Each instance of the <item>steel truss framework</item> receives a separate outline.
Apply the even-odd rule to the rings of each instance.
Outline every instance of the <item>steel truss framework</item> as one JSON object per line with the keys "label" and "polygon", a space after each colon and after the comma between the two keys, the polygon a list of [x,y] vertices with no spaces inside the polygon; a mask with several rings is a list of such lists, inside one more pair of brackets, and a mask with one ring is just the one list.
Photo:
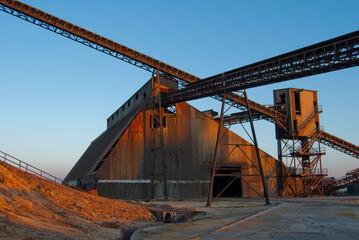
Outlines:
{"label": "steel truss framework", "polygon": [[[229,93],[235,90],[243,89],[289,80],[306,76],[327,72],[359,65],[359,31],[354,32],[281,55],[236,69],[201,80],[201,79],[120,44],[42,11],[15,0],[0,0],[0,10],[80,43],[141,68],[154,74],[158,71],[160,76],[170,79],[177,80],[181,85],[188,85],[182,89],[167,94],[163,94],[162,99],[163,106],[203,97],[211,96],[218,100],[222,100],[221,94],[225,88],[227,93],[226,102],[240,109],[245,106],[244,99],[233,93]],[[271,109],[251,101],[250,106],[254,110],[265,114],[260,116],[254,112],[254,119],[258,118],[269,119],[263,116],[268,116],[274,120],[276,124],[282,125],[286,120],[284,116]]]}
{"label": "steel truss framework", "polygon": [[[281,139],[278,140],[278,161],[283,163],[285,162],[285,168],[278,168],[278,178],[277,183],[279,196],[288,188],[291,190],[295,196],[307,196],[314,192],[319,192],[320,194],[324,194],[323,190],[322,181],[327,174],[327,169],[323,169],[322,166],[321,158],[325,153],[325,149],[320,147],[320,143],[315,140],[316,136],[320,133],[316,132],[313,136],[303,138]],[[315,143],[318,143],[317,147],[315,147]]]}
{"label": "steel truss framework", "polygon": [[[143,69],[150,72],[178,82],[183,86],[181,89],[161,95],[161,101],[164,107],[180,102],[211,96],[219,100],[223,99],[222,92],[228,92],[226,102],[240,109],[246,106],[240,96],[230,92],[289,80],[351,67],[359,66],[359,31],[354,32],[300,49],[223,73],[202,80],[197,77],[108,39],[42,11],[15,0],[0,0],[0,10],[63,36]],[[273,122],[282,129],[286,128],[286,119],[275,110],[250,101],[248,105],[253,111],[253,119],[265,119]],[[343,152],[358,158],[359,151],[355,145],[349,145],[344,141],[321,131],[317,137],[321,142]],[[236,119],[246,119],[242,114],[227,119],[233,124]]]}
{"label": "steel truss framework", "polygon": [[350,185],[359,183],[359,168],[358,168],[347,172],[346,175],[333,181],[332,183],[325,186],[325,191],[330,193],[334,191],[339,189],[344,188]]}
{"label": "steel truss framework", "polygon": [[[306,155],[310,164],[303,170],[301,166],[303,162],[302,160],[304,156],[297,150],[302,148],[301,142],[303,139],[296,138],[288,139],[283,139],[278,142],[278,158],[281,162],[281,158],[290,159],[292,160],[288,161],[287,160],[288,168],[282,169],[280,163],[277,167],[278,171],[278,192],[281,193],[288,187],[294,194],[300,196],[300,195],[305,196],[312,193],[323,193],[323,187],[320,181],[327,175],[327,170],[321,168],[321,156],[326,153],[324,148],[320,147],[320,143],[342,152],[356,158],[359,158],[359,147],[324,131],[318,129],[318,131],[312,134],[314,136],[308,136],[306,141],[311,143],[312,146],[307,146],[311,156]],[[283,113],[275,110],[275,106],[264,106],[251,101],[251,109],[254,110],[253,119],[256,120],[266,120],[276,124],[282,131],[287,131],[286,122],[287,122],[286,117]],[[223,121],[224,125],[229,125],[247,122],[250,122],[246,112],[242,111],[231,115],[224,116]],[[317,108],[308,114],[307,118],[298,126],[298,130],[304,129],[305,127],[316,114],[322,113],[322,108]],[[301,178],[301,185],[297,187],[295,180]],[[319,146],[316,148],[312,147],[316,141]]]}
{"label": "steel truss framework", "polygon": [[[275,124],[279,127],[284,131],[288,130],[287,129],[287,120],[285,115],[279,111],[275,110],[275,106],[265,106],[250,100],[250,106],[253,111],[253,120],[266,120]],[[359,147],[351,143],[337,137],[324,131],[325,130],[320,130],[318,140],[321,143],[334,149],[342,152],[346,154],[355,158],[359,159]],[[242,106],[242,112],[235,113],[230,115],[223,116],[223,125],[230,125],[242,123],[249,122],[248,114],[244,111]],[[316,113],[322,113],[322,109],[316,109]],[[239,106],[242,103],[241,101],[235,100]],[[304,127],[305,125],[301,126]]]}
{"label": "steel truss framework", "polygon": [[209,96],[214,96],[223,93],[225,88],[227,93],[238,90],[245,89],[322,73],[355,66],[359,66],[359,31],[354,32],[307,47],[252,64],[210,77],[202,80],[195,76],[113,41],[37,9],[15,0],[0,0],[0,10],[73,40],[104,53],[134,65],[152,73],[154,73],[159,70],[160,75],[166,78],[178,81],[181,85],[186,86],[181,89],[167,94],[163,94],[162,99],[163,105],[168,105]]}
{"label": "steel truss framework", "polygon": [[160,75],[166,78],[175,80],[185,84],[188,82],[194,82],[199,80],[199,78],[167,64],[120,44],[80,27],[54,16],[23,3],[15,0],[0,0],[0,10],[29,22],[70,39],[111,56],[141,68],[154,74],[159,70]]}
{"label": "steel truss framework", "polygon": [[181,102],[219,94],[225,90],[228,92],[260,86],[328,72],[356,66],[359,66],[359,30],[348,34],[288,53],[223,73],[189,85],[182,89],[166,94],[163,98],[164,104],[171,104],[177,102]]}
{"label": "steel truss framework", "polygon": [[[249,101],[245,90],[242,96],[231,93],[230,97],[236,96],[240,99],[244,99],[246,106],[247,111],[247,115],[251,123],[252,137],[248,134],[248,136],[253,140],[253,145],[249,145],[254,147],[256,151],[256,155],[258,167],[255,165],[254,161],[250,159],[246,153],[242,150],[241,145],[237,144],[228,144],[234,146],[231,151],[225,159],[222,159],[221,163],[217,164],[217,157],[219,146],[223,144],[221,144],[221,140],[228,132],[229,128],[225,128],[224,132],[221,131],[223,124],[223,119],[224,115],[234,104],[230,106],[226,111],[225,108],[225,103],[233,103],[231,102],[226,102],[227,96],[230,95],[225,93],[219,97],[223,98],[222,99],[222,103],[221,112],[218,124],[218,129],[215,148],[214,157],[212,164],[211,173],[211,181],[209,190],[208,195],[207,206],[211,206],[213,197],[213,190],[214,180],[215,176],[220,177],[220,176],[231,177],[232,179],[220,192],[215,198],[216,200],[236,179],[240,179],[243,182],[247,184],[258,196],[264,199],[267,205],[270,205],[267,187],[268,180],[273,178],[273,175],[269,176],[265,176],[262,165],[261,158],[257,141],[251,112],[251,108],[249,106]],[[262,181],[263,189],[263,194],[257,192],[243,177],[242,171],[242,167],[250,167],[254,168],[258,171],[258,175],[249,175],[252,176],[260,176]],[[248,166],[234,167],[224,167],[220,164],[224,164],[226,161],[236,148],[240,149],[252,165]],[[231,170],[233,173],[227,174],[216,173],[221,170],[226,170]]]}
{"label": "steel truss framework", "polygon": [[[278,154],[278,161],[283,164],[283,157],[287,160],[285,169],[281,168],[277,169],[278,173],[278,194],[281,195],[288,186],[295,196],[307,196],[314,192],[319,192],[320,194],[324,194],[323,187],[323,180],[326,175],[327,177],[327,171],[323,171],[321,158],[325,153],[325,149],[320,147],[320,143],[318,140],[320,136],[320,131],[319,126],[315,127],[312,131],[303,136],[303,131],[309,123],[313,121],[317,116],[319,119],[319,114],[323,111],[317,107],[313,107],[303,115],[301,120],[298,124],[295,133],[288,134],[290,129],[284,129],[277,125],[277,134]],[[317,142],[317,147],[314,146]]]}
{"label": "steel truss framework", "polygon": [[322,144],[326,145],[334,149],[342,152],[346,154],[355,158],[359,159],[359,147],[344,140],[330,134],[326,132],[322,131],[320,131],[320,135],[319,140]]}
{"label": "steel truss framework", "polygon": [[161,105],[161,101],[160,78],[158,73],[156,76],[152,76],[152,112],[150,121],[151,129],[152,147],[151,151],[152,159],[151,190],[151,199],[154,199],[156,188],[159,184],[162,186],[163,194],[165,200],[168,200],[167,181],[167,171],[165,153],[164,147],[163,124],[163,109]]}
{"label": "steel truss framework", "polygon": [[[295,196],[306,196],[312,193],[313,191],[323,193],[321,182],[327,173],[326,169],[322,170],[321,157],[325,152],[323,148],[321,148],[319,140],[322,132],[318,128],[316,131],[311,133],[305,137],[295,137],[282,139],[278,140],[278,159],[279,161],[277,165],[277,191],[280,196],[286,189],[290,189]],[[259,120],[263,119],[268,120],[275,124],[281,131],[288,132],[286,115],[278,111],[276,111],[274,106],[268,107],[251,101],[250,108],[255,111],[254,120]],[[229,125],[238,123],[249,122],[249,118],[245,111],[224,117],[223,121],[225,125]],[[312,119],[318,114],[322,112],[322,110],[318,108],[314,108],[313,110],[308,112],[307,116],[299,125],[298,129],[299,131],[303,130]],[[283,168],[283,157],[286,161],[287,167]],[[317,148],[313,147],[315,143],[319,144]]]}

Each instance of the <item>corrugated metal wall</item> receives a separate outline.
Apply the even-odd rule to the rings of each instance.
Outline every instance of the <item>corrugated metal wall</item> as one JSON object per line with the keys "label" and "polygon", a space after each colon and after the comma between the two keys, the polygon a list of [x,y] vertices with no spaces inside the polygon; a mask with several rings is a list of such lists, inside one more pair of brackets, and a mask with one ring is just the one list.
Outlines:
{"label": "corrugated metal wall", "polygon": [[[166,126],[164,130],[164,138],[167,168],[168,190],[170,198],[190,198],[207,197],[210,180],[210,168],[213,156],[218,126],[217,122],[186,103],[176,104],[176,114],[166,114]],[[125,132],[101,167],[97,172],[97,177],[101,180],[113,180],[111,181],[100,181],[98,185],[98,191],[100,195],[116,198],[145,199],[150,197],[151,187],[150,181],[152,170],[152,138],[150,126],[151,109],[140,113]],[[259,177],[246,175],[260,175],[255,168],[242,168],[243,180],[251,184],[242,183],[243,189],[243,197],[259,197],[252,189],[253,188],[260,193],[264,191]],[[241,146],[244,153],[237,147],[226,161],[226,165],[252,165],[246,155],[255,163],[257,162],[254,146]],[[220,148],[219,163],[226,158],[234,146],[229,144],[239,144],[244,145],[249,143],[231,131],[227,131],[222,140]],[[261,160],[267,174],[275,176],[275,161],[272,157],[268,156]],[[275,194],[275,180],[271,179],[269,183],[272,195]],[[155,197],[162,197],[161,185],[157,184]],[[161,172],[161,164],[158,163],[156,172]],[[261,156],[267,155],[261,150]]]}

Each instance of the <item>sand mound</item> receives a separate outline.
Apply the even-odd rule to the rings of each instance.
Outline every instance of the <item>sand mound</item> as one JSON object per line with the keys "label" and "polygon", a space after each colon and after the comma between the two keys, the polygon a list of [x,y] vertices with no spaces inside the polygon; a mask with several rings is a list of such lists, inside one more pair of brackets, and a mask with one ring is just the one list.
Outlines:
{"label": "sand mound", "polygon": [[120,222],[127,223],[133,221],[152,221],[153,217],[146,207],[136,204],[136,205],[126,202],[104,198],[69,188],[21,171],[11,166],[0,162],[0,239],[112,239],[119,235],[119,229],[114,229],[104,228],[100,226],[102,222]]}

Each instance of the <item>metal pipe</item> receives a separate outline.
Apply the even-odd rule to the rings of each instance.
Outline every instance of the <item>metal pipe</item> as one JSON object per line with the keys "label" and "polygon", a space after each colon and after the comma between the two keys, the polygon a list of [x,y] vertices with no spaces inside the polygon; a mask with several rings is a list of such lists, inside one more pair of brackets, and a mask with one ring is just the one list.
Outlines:
{"label": "metal pipe", "polygon": [[280,197],[282,193],[283,187],[283,161],[282,154],[281,139],[277,139],[277,143],[278,159],[276,162],[277,166],[277,196]]}

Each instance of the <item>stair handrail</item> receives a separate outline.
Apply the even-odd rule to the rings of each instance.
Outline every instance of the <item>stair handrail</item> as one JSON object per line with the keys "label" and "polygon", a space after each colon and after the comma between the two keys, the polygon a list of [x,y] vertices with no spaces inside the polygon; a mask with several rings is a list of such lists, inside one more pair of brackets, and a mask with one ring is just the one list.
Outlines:
{"label": "stair handrail", "polygon": [[304,152],[307,150],[310,150],[310,148],[319,137],[320,133],[320,130],[316,128],[315,127],[313,131],[308,134],[309,138],[309,139],[306,144],[301,147],[301,151]]}
{"label": "stair handrail", "polygon": [[315,108],[308,110],[301,119],[300,123],[298,125],[298,131],[299,131],[303,130],[314,116],[323,111],[321,105],[317,106],[313,107]]}

